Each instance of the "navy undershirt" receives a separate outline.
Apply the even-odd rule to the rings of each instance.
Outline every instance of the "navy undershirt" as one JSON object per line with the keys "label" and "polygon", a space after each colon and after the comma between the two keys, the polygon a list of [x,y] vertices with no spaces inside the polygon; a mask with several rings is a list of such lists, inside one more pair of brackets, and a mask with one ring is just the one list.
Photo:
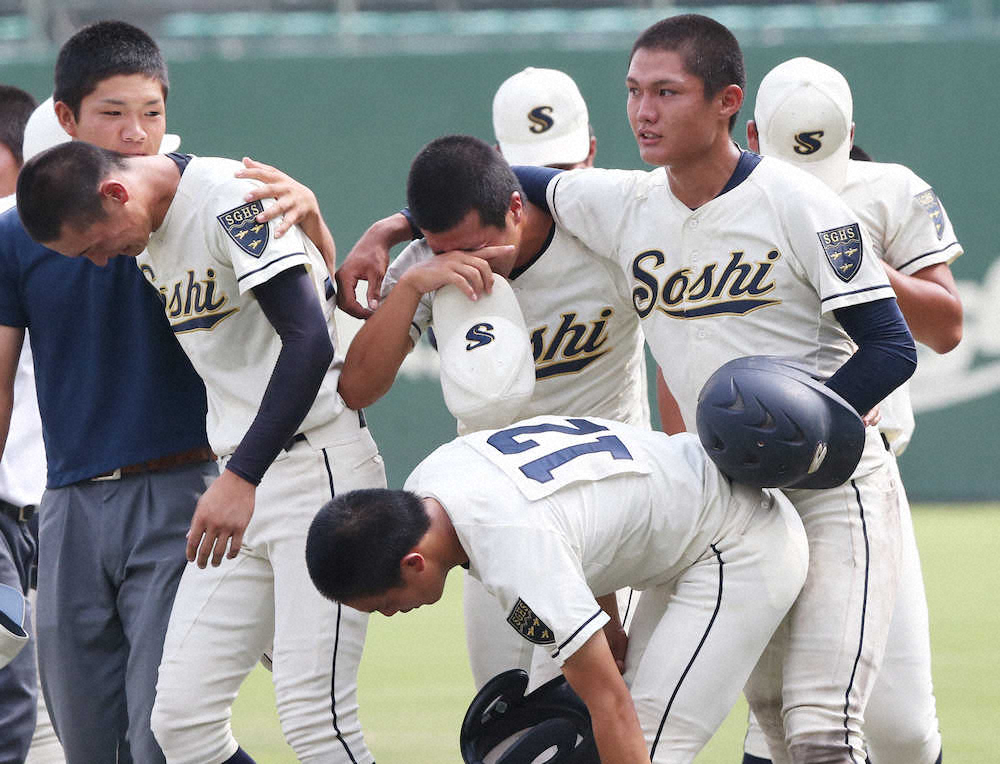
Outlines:
{"label": "navy undershirt", "polygon": [[265,315],[281,338],[282,346],[255,419],[225,467],[255,485],[259,483],[268,467],[291,439],[311,408],[334,355],[334,349],[323,312],[311,278],[303,265],[297,265],[278,274],[252,290]]}

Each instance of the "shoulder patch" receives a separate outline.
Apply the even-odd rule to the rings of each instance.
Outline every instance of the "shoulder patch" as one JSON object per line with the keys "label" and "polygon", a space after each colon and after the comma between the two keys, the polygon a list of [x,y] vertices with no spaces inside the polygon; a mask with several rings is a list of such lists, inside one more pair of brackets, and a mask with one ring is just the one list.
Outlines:
{"label": "shoulder patch", "polygon": [[930,218],[934,226],[938,240],[941,240],[944,232],[944,214],[939,200],[932,188],[928,188],[915,196],[916,201],[921,205]]}
{"label": "shoulder patch", "polygon": [[842,281],[849,282],[859,270],[863,255],[863,247],[859,223],[853,223],[842,227],[820,232],[817,234],[828,261],[836,274]]}
{"label": "shoulder patch", "polygon": [[535,615],[523,600],[519,598],[507,618],[507,622],[523,637],[534,644],[554,644],[555,640],[551,629]]}
{"label": "shoulder patch", "polygon": [[268,244],[269,236],[269,224],[256,222],[256,216],[264,210],[261,202],[257,200],[232,209],[217,216],[217,219],[227,234],[243,251],[254,257],[260,257]]}

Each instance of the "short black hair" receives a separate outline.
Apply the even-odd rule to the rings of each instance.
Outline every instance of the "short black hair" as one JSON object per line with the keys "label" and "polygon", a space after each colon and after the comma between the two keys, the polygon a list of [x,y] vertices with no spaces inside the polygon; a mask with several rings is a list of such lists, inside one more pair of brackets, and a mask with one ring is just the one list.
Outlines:
{"label": "short black hair", "polygon": [[495,148],[474,137],[465,135],[450,135],[436,139],[425,146],[412,162],[407,183],[407,204],[416,224],[419,228],[435,233],[446,231],[461,222],[471,209],[477,210],[483,225],[504,228],[512,192],[522,191],[517,179],[507,162]]}
{"label": "short black hair", "polygon": [[870,162],[875,160],[863,149],[855,144],[850,148],[849,159],[857,161],[866,161]]}
{"label": "short black hair", "polygon": [[82,141],[71,141],[51,148],[30,159],[21,169],[17,183],[17,208],[25,229],[34,240],[40,243],[52,242],[59,237],[64,225],[83,228],[106,217],[99,189],[100,181],[114,168],[123,168],[127,159],[125,155],[103,149]]}
{"label": "short black hair", "polygon": [[55,68],[54,101],[66,103],[78,119],[80,105],[85,97],[94,91],[101,82],[113,76],[140,74],[159,81],[166,101],[169,85],[166,63],[159,48],[153,39],[141,29],[125,22],[109,20],[94,23],[78,31],[60,49]]}
{"label": "short black hair", "polygon": [[20,88],[6,85],[0,85],[0,142],[8,148],[19,167],[23,162],[23,154],[22,150],[25,126],[29,118],[37,106],[37,102],[33,96]]}
{"label": "short black hair", "polygon": [[[734,84],[745,90],[746,77],[743,53],[736,38],[726,26],[706,16],[698,14],[681,14],[663,19],[644,30],[635,41],[629,56],[629,63],[639,49],[675,51],[682,57],[685,69],[703,82],[705,100],[710,100],[725,87]],[[737,113],[730,118],[730,131],[735,123]]]}
{"label": "short black hair", "polygon": [[401,560],[416,545],[430,527],[430,519],[421,499],[409,491],[380,489],[359,489],[336,496],[319,510],[312,522],[306,539],[306,561],[309,574],[315,586],[324,597],[339,602],[380,594],[402,584]]}

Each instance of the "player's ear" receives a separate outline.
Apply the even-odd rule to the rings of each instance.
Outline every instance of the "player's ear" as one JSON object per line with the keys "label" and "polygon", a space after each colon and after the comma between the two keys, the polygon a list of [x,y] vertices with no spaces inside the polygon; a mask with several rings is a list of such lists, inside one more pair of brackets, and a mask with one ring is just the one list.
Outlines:
{"label": "player's ear", "polygon": [[716,96],[720,107],[720,116],[724,117],[728,120],[732,115],[737,113],[742,106],[744,98],[744,94],[742,88],[735,84],[730,84],[723,88]]}
{"label": "player's ear", "polygon": [[424,557],[420,552],[412,551],[403,556],[400,563],[401,568],[404,572],[409,571],[412,573],[419,573],[423,571],[426,565],[426,561]]}
{"label": "player's ear", "polygon": [[77,134],[77,122],[72,110],[67,104],[61,101],[54,102],[54,110],[59,123],[63,130],[70,136],[75,138]]}
{"label": "player's ear", "polygon": [[519,224],[523,215],[524,205],[523,200],[519,191],[512,191],[509,203],[509,211],[512,215],[514,225]]}
{"label": "player's ear", "polygon": [[126,203],[129,199],[129,193],[127,188],[120,181],[109,178],[102,181],[99,186],[99,192],[102,198],[111,200],[121,204]]}
{"label": "player's ear", "polygon": [[755,153],[760,153],[759,144],[759,136],[755,120],[749,120],[746,127],[747,135],[747,145],[750,150]]}
{"label": "player's ear", "polygon": [[855,131],[855,124],[853,121],[851,125],[850,136],[850,144],[852,147],[854,143]]}

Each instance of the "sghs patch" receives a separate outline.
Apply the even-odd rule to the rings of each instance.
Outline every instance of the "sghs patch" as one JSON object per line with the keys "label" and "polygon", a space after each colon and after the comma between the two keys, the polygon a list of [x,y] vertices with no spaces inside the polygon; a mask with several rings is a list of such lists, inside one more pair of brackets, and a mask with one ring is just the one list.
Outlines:
{"label": "sghs patch", "polygon": [[818,237],[828,260],[838,277],[845,282],[850,281],[859,270],[862,262],[863,248],[860,227],[856,222],[848,225],[817,233]]}
{"label": "sghs patch", "polygon": [[269,238],[269,227],[267,223],[260,223],[256,221],[256,216],[263,212],[263,205],[259,200],[244,204],[238,207],[218,215],[217,219],[229,237],[244,251],[251,256],[259,258],[266,248]]}
{"label": "sghs patch", "polygon": [[944,214],[939,200],[932,188],[929,188],[915,196],[916,201],[921,205],[930,218],[935,227],[937,238],[941,241],[944,231]]}
{"label": "sghs patch", "polygon": [[555,640],[551,629],[534,614],[530,607],[519,598],[507,618],[508,623],[523,637],[534,644],[553,644]]}

